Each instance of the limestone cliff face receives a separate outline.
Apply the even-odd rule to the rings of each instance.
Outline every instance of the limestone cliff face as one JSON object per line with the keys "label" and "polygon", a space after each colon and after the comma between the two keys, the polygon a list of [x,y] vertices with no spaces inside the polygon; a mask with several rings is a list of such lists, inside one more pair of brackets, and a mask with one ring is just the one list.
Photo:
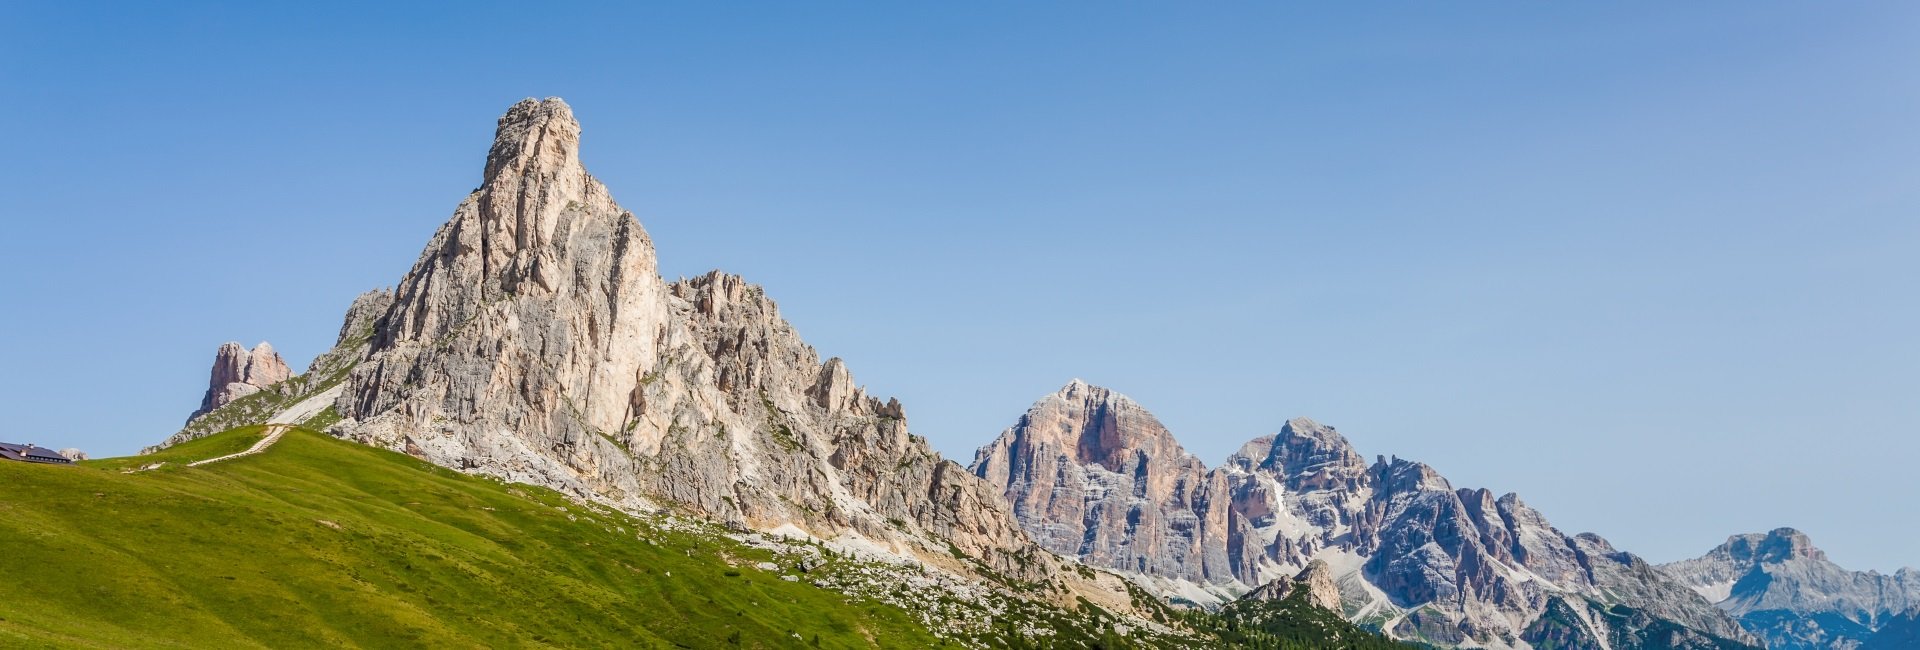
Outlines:
{"label": "limestone cliff face", "polygon": [[997,491],[934,453],[923,439],[909,434],[900,404],[867,396],[838,359],[820,360],[757,286],[721,272],[668,284],[657,273],[653,244],[643,228],[579,163],[580,128],[566,103],[524,100],[501,118],[480,187],[462,203],[397,287],[392,305],[375,321],[370,354],[351,375],[334,406],[344,418],[332,431],[340,435],[416,455],[440,464],[545,485],[634,507],[675,506],[757,530],[799,529],[824,538],[850,539],[932,562],[953,563],[953,548],[1009,576],[1034,577],[1047,562],[1014,522]]}
{"label": "limestone cliff face", "polygon": [[1202,522],[1203,516],[1228,512],[1212,506],[1213,499],[1226,497],[1225,484],[1212,480],[1202,462],[1184,450],[1158,420],[1126,396],[1076,380],[1041,400],[995,442],[979,451],[971,471],[995,485],[1002,485],[1018,519],[1036,541],[1049,550],[1095,565],[1201,582],[1210,574],[1230,572],[1224,541],[1207,537],[1225,530],[1224,522]]}
{"label": "limestone cliff face", "polygon": [[[977,456],[971,470],[1000,488],[1029,532],[1050,549],[1099,566],[1126,571],[1174,596],[1230,598],[1259,585],[1253,597],[1288,594],[1294,582],[1315,577],[1309,567],[1321,565],[1320,596],[1351,618],[1379,623],[1391,634],[1446,645],[1529,648],[1529,624],[1544,615],[1556,597],[1565,611],[1594,612],[1592,603],[1628,605],[1646,617],[1680,624],[1699,636],[1746,642],[1754,640],[1710,604],[1632,555],[1616,551],[1596,536],[1565,536],[1515,495],[1456,488],[1430,466],[1396,458],[1367,463],[1336,430],[1304,418],[1288,421],[1278,433],[1253,440],[1211,471],[1185,452],[1152,415],[1126,397],[1076,381],[1038,403]],[[1630,633],[1597,625],[1587,632],[1608,639]],[[1331,584],[1339,597],[1324,597]]]}
{"label": "limestone cliff face", "polygon": [[262,342],[250,351],[237,342],[228,342],[218,348],[210,375],[209,386],[198,409],[189,416],[190,421],[241,398],[258,392],[291,377],[291,369],[269,343]]}

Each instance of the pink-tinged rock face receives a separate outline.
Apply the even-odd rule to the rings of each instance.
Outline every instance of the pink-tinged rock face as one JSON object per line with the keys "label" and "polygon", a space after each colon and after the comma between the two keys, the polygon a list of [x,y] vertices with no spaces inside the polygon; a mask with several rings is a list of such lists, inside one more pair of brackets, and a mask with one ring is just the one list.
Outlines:
{"label": "pink-tinged rock face", "polygon": [[219,347],[210,373],[209,386],[200,406],[190,417],[188,421],[292,377],[291,370],[269,343],[261,342],[251,352],[236,342],[227,342]]}
{"label": "pink-tinged rock face", "polygon": [[1299,582],[1318,592],[1315,600],[1371,617],[1400,612],[1392,630],[1402,634],[1498,647],[1519,645],[1527,623],[1541,616],[1550,594],[1571,593],[1615,598],[1691,628],[1738,641],[1747,637],[1736,624],[1677,584],[1651,572],[1639,559],[1566,536],[1512,495],[1496,498],[1489,491],[1455,489],[1434,467],[1385,457],[1370,466],[1337,431],[1306,418],[1290,419],[1278,433],[1251,441],[1213,470],[1188,454],[1150,413],[1123,395],[1076,381],[1035,403],[1019,421],[977,454],[971,471],[1001,489],[1027,532],[1048,549],[1092,564],[1157,578],[1184,580],[1229,596],[1256,587],[1255,594],[1284,598]]}
{"label": "pink-tinged rock face", "polygon": [[209,389],[219,389],[229,384],[245,382],[247,368],[250,358],[249,352],[238,342],[228,342],[221,345],[217,350],[210,377]]}
{"label": "pink-tinged rock face", "polygon": [[1126,396],[1076,380],[1038,402],[995,442],[979,451],[971,471],[1000,487],[1030,534],[1047,549],[1091,564],[1203,582],[1211,565],[1228,572],[1225,540],[1208,537],[1225,529],[1224,521],[1206,522],[1207,517],[1224,516],[1225,510],[1211,507],[1212,500],[1226,496],[1225,482],[1209,475],[1202,463],[1183,449],[1155,417]]}
{"label": "pink-tinged rock face", "polygon": [[264,388],[285,380],[292,376],[291,369],[269,343],[261,342],[248,355],[244,383]]}

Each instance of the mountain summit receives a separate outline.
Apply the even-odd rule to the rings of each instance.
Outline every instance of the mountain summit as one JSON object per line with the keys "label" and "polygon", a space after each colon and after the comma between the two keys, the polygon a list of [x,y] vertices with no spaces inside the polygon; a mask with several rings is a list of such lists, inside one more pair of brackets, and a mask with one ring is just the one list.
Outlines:
{"label": "mountain summit", "polygon": [[290,378],[291,371],[285,362],[269,343],[261,342],[250,351],[237,342],[226,342],[218,348],[210,374],[209,385],[199,408],[188,417],[190,421],[228,404]]}
{"label": "mountain summit", "polygon": [[330,432],[451,467],[542,485],[637,510],[673,505],[740,527],[833,539],[913,560],[964,567],[955,555],[973,559],[1004,575],[1037,578],[1046,567],[993,490],[909,435],[900,404],[868,397],[838,358],[821,362],[758,286],[719,272],[669,284],[658,275],[652,242],[643,228],[578,161],[581,127],[564,101],[526,99],[500,118],[480,186],[462,202],[396,287],[391,306],[373,322],[367,357],[350,373],[334,405],[341,419]]}
{"label": "mountain summit", "polygon": [[997,440],[978,451],[970,472],[1003,489],[1016,517],[1034,539],[1049,550],[1090,564],[1201,583],[1212,573],[1229,571],[1224,543],[1213,543],[1206,537],[1222,527],[1201,525],[1196,518],[1216,495],[1224,496],[1224,485],[1211,485],[1202,462],[1187,452],[1152,414],[1124,395],[1076,379],[1039,401]]}
{"label": "mountain summit", "polygon": [[1833,562],[1805,534],[1792,528],[1779,528],[1766,533],[1734,535],[1701,557],[1662,565],[1660,569],[1690,587],[1742,621],[1744,625],[1767,640],[1770,648],[1829,648],[1843,650],[1869,644],[1888,625],[1907,626],[1912,616],[1902,616],[1920,610],[1920,571],[1908,568],[1887,576],[1873,571],[1850,571]]}

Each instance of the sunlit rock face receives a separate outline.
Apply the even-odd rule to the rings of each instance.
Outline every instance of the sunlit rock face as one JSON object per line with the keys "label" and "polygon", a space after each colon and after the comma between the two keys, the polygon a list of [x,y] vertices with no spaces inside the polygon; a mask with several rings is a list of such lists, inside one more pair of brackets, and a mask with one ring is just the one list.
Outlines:
{"label": "sunlit rock face", "polygon": [[284,360],[268,342],[262,342],[250,351],[237,342],[228,342],[218,347],[210,374],[209,385],[199,408],[188,417],[189,421],[289,378],[293,374]]}
{"label": "sunlit rock face", "polygon": [[1242,600],[1283,600],[1302,589],[1306,591],[1308,603],[1335,612],[1342,612],[1342,600],[1331,570],[1325,561],[1312,561],[1302,572],[1289,578],[1277,578],[1242,595]]}
{"label": "sunlit rock face", "polygon": [[[1320,574],[1321,590],[1338,592],[1336,610],[1401,637],[1437,643],[1529,648],[1528,628],[1559,597],[1564,611],[1590,612],[1615,603],[1636,607],[1646,619],[1676,622],[1692,634],[1749,642],[1751,637],[1703,599],[1631,555],[1615,551],[1597,536],[1569,537],[1512,494],[1497,497],[1487,490],[1455,488],[1430,465],[1394,458],[1367,463],[1335,429],[1304,418],[1287,421],[1276,434],[1253,439],[1212,470],[1186,452],[1152,414],[1124,395],[1077,380],[1038,401],[995,441],[980,449],[970,470],[1001,490],[1022,526],[1048,550],[1132,574],[1169,597],[1216,603],[1264,585],[1267,596],[1300,578]],[[1580,619],[1588,629],[1552,632],[1568,638],[1621,636],[1596,615]]]}
{"label": "sunlit rock face", "polygon": [[348,379],[334,406],[343,417],[333,432],[454,467],[544,485],[632,507],[679,507],[744,527],[849,539],[893,553],[954,564],[956,551],[1015,578],[1041,575],[1051,562],[1020,531],[997,491],[932,451],[923,439],[909,434],[901,405],[868,396],[838,359],[820,360],[759,287],[721,272],[668,283],[657,273],[654,246],[641,224],[579,162],[581,128],[565,102],[524,100],[501,117],[480,185],[435,234],[374,325],[369,354]]}

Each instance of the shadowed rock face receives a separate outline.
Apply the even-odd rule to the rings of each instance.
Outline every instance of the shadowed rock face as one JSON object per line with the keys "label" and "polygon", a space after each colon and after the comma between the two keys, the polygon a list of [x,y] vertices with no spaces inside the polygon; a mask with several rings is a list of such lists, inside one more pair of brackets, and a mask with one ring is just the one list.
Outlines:
{"label": "shadowed rock face", "polygon": [[1017,526],[997,492],[908,433],[901,405],[867,396],[838,358],[822,361],[783,318],[761,288],[720,272],[669,284],[657,274],[653,243],[642,227],[578,161],[581,129],[566,103],[523,100],[501,118],[480,185],[437,232],[373,326],[370,354],[351,374],[334,406],[344,418],[332,431],[346,437],[410,453],[440,464],[544,485],[632,507],[672,504],[761,531],[790,526],[827,538],[857,537],[897,553],[954,564],[947,544],[1008,576],[1033,578],[1048,570],[1047,562]]}
{"label": "shadowed rock face", "polygon": [[1660,570],[1715,602],[1718,606],[1739,618],[1747,628],[1766,639],[1772,648],[1854,648],[1869,643],[1883,626],[1920,607],[1920,571],[1905,568],[1891,575],[1847,570],[1829,560],[1801,531],[1782,527],[1764,534],[1735,535],[1702,557],[1661,565]]}
{"label": "shadowed rock face", "polygon": [[189,421],[239,399],[292,377],[291,369],[269,343],[263,342],[250,351],[235,342],[228,342],[218,348],[210,375],[209,387],[199,408],[189,416]]}
{"label": "shadowed rock face", "polygon": [[[1385,457],[1369,465],[1335,429],[1304,418],[1288,421],[1278,433],[1251,441],[1211,471],[1184,450],[1150,413],[1127,397],[1076,380],[1033,406],[1016,424],[978,452],[970,470],[1002,490],[1023,526],[1047,549],[1155,581],[1171,595],[1230,598],[1255,586],[1288,585],[1318,563],[1339,595],[1337,608],[1355,619],[1379,622],[1394,635],[1440,642],[1519,648],[1530,623],[1546,613],[1551,596],[1570,598],[1565,611],[1591,612],[1589,600],[1630,605],[1641,616],[1676,623],[1702,636],[1751,641],[1737,625],[1701,598],[1630,554],[1617,552],[1596,536],[1568,537],[1513,494],[1497,497],[1483,489],[1456,489],[1431,466]],[[1579,633],[1612,634],[1599,628]]]}

